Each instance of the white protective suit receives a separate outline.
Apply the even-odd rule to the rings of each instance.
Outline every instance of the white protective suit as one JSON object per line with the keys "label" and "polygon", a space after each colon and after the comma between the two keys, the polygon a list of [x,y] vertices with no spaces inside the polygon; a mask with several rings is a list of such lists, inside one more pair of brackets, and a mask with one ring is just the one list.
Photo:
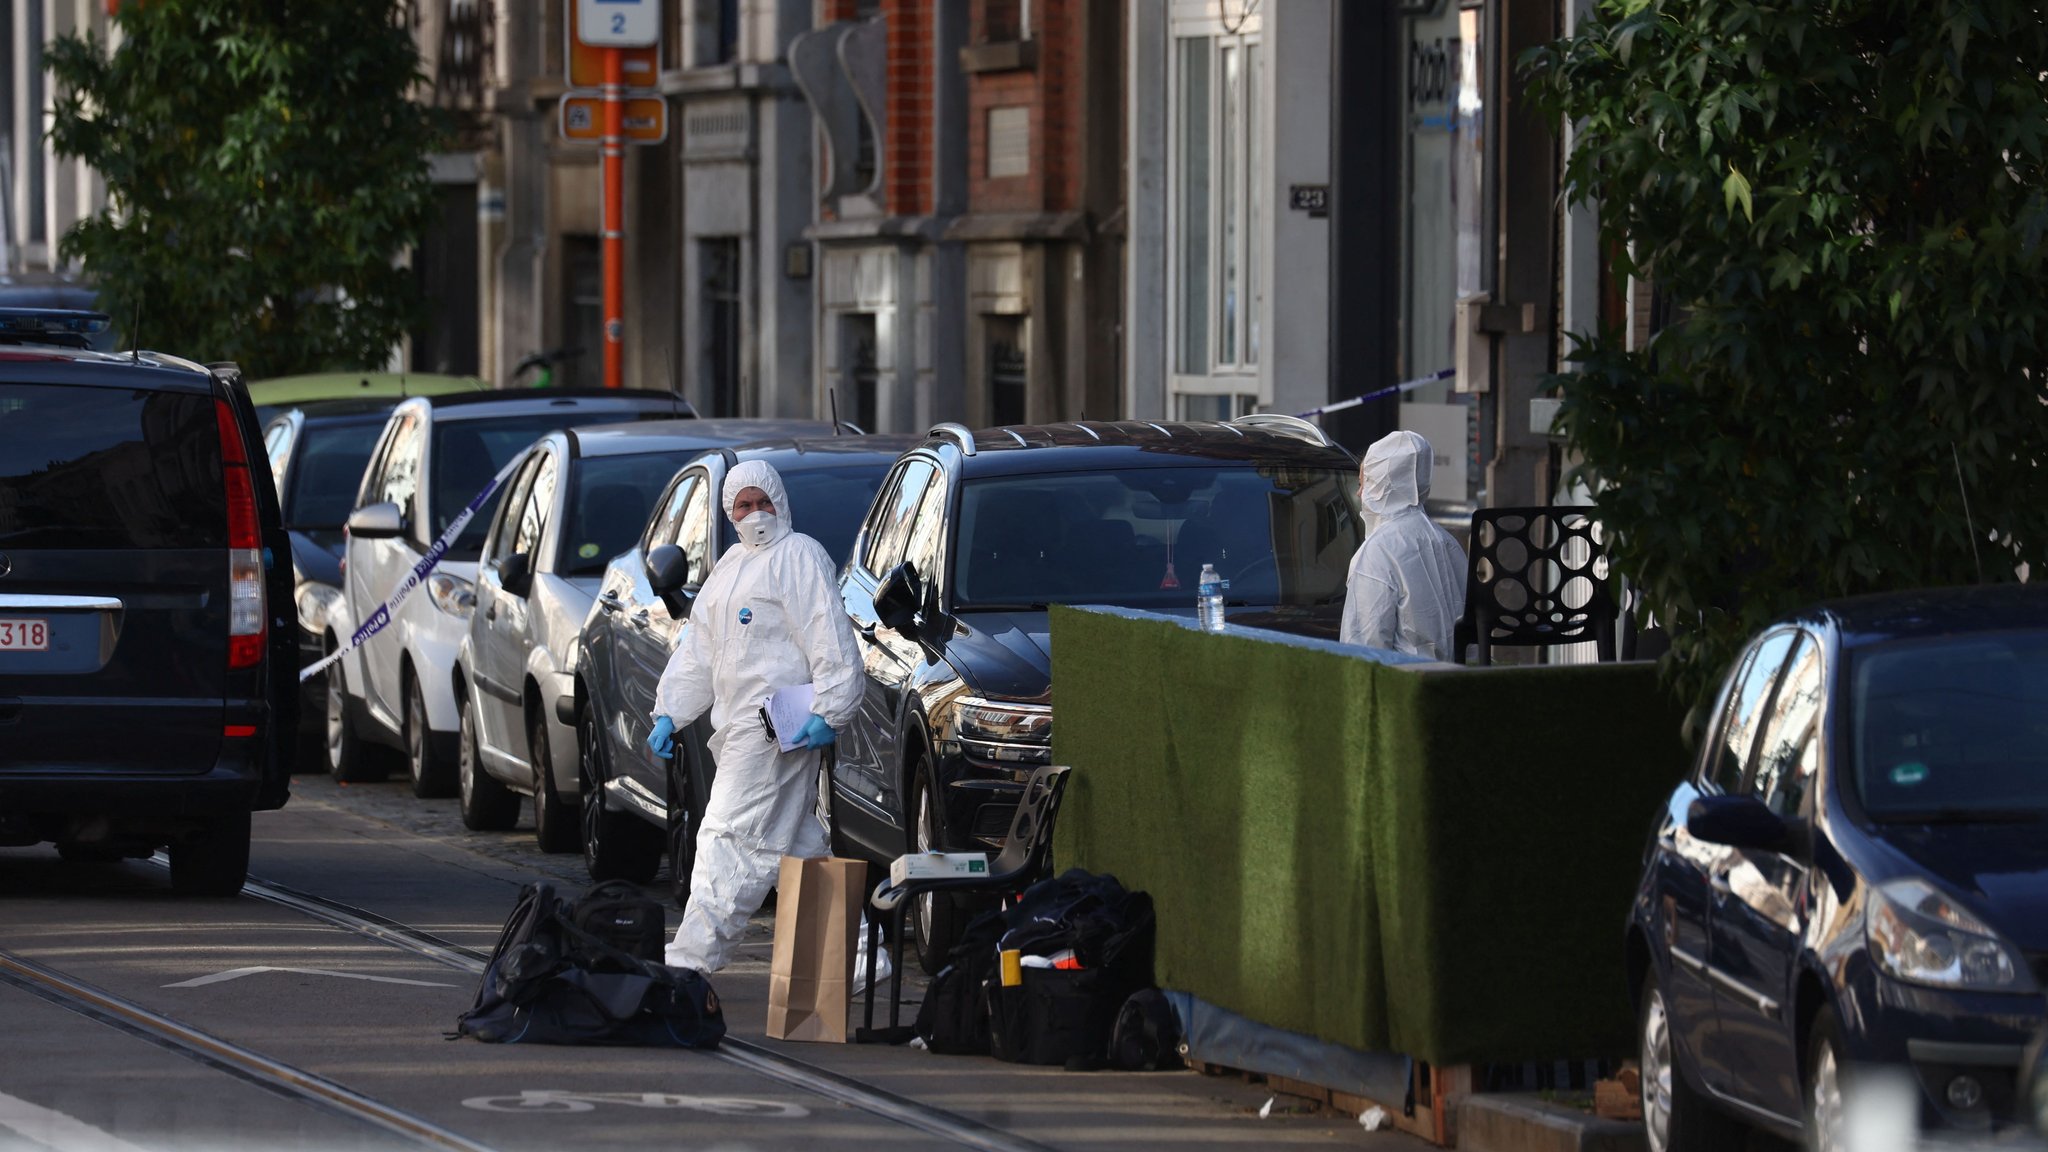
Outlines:
{"label": "white protective suit", "polygon": [[744,461],[728,472],[721,498],[729,519],[739,492],[755,486],[767,494],[776,512],[765,534],[751,518],[740,542],[719,559],[697,597],[684,633],[659,682],[653,715],[670,717],[681,731],[708,709],[714,733],[709,745],[717,771],[700,825],[689,902],[665,956],[668,965],[717,972],[777,881],[781,856],[818,857],[830,855],[828,834],[818,814],[819,749],[781,752],[765,730],[758,710],[774,690],[809,683],[815,690],[814,712],[837,732],[844,732],[857,714],[864,691],[863,663],[837,588],[835,567],[822,544],[790,529],[792,511],[778,473],[763,461]]}
{"label": "white protective suit", "polygon": [[1361,463],[1361,498],[1372,526],[1351,562],[1340,638],[1343,643],[1393,650],[1441,661],[1452,661],[1454,626],[1463,614],[1467,555],[1450,534],[1429,519],[1422,506],[1429,490],[1432,449],[1426,439],[1411,431],[1395,431],[1371,445]]}

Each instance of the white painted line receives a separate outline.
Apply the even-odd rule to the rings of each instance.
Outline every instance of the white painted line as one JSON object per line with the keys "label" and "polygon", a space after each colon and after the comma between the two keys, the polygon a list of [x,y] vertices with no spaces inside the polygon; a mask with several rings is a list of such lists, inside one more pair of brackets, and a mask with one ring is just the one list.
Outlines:
{"label": "white painted line", "polygon": [[269,966],[253,966],[233,969],[180,982],[162,985],[166,988],[190,988],[225,982],[247,976],[273,972],[323,976],[422,987],[456,987],[451,984],[310,968]]}
{"label": "white painted line", "polygon": [[148,1152],[142,1148],[67,1115],[0,1092],[0,1128],[6,1128],[29,1140],[61,1152]]}

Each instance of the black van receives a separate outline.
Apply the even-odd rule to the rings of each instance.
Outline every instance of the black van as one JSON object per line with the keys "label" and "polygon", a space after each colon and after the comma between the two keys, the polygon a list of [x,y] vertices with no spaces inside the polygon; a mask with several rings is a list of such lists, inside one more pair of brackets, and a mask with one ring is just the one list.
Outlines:
{"label": "black van", "polygon": [[191,894],[233,895],[247,877],[251,811],[279,808],[286,799],[298,726],[290,554],[252,407],[237,370],[146,352],[116,355],[91,350],[90,341],[109,323],[103,314],[0,308],[0,846],[53,842],[66,860],[110,860],[168,849],[173,889]]}

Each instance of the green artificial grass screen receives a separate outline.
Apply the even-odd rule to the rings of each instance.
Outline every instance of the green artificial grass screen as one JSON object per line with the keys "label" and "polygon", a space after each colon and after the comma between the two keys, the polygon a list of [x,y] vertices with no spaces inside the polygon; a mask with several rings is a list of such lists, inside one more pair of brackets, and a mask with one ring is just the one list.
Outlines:
{"label": "green artificial grass screen", "polygon": [[1626,1054],[1632,1026],[1621,975],[1622,929],[1651,819],[1683,764],[1678,711],[1662,693],[1650,665],[1462,669],[1388,666],[1329,650],[1273,642],[1246,633],[1205,634],[1166,620],[1054,609],[1055,760],[1075,767],[1054,835],[1057,859],[1150,892],[1158,912],[1158,981],[1261,1022],[1364,1050],[1400,1051],[1437,1064]]}

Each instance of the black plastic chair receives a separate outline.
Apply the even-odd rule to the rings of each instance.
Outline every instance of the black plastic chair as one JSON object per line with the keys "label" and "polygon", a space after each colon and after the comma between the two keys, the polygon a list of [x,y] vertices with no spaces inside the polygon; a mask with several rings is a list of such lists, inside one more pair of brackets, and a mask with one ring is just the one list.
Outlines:
{"label": "black plastic chair", "polygon": [[[987,875],[906,880],[900,887],[886,879],[870,897],[871,912],[892,915],[894,935],[889,1028],[880,1031],[874,1028],[875,982],[871,977],[865,989],[865,1025],[856,1030],[855,1042],[897,1044],[911,1039],[915,1027],[900,1024],[901,994],[906,916],[912,901],[923,895],[956,892],[994,892],[1006,901],[1050,873],[1052,832],[1070,767],[1050,765],[1035,769],[1025,785],[1001,850],[994,856]],[[866,942],[866,971],[873,974],[879,949],[880,916],[870,914]]]}
{"label": "black plastic chair", "polygon": [[1476,646],[1475,663],[1490,664],[1493,646],[1544,646],[1596,642],[1600,661],[1615,660],[1617,608],[1609,583],[1608,558],[1592,508],[1581,506],[1481,508],[1472,515],[1464,616],[1454,627],[1454,659],[1464,664],[1468,646]]}

